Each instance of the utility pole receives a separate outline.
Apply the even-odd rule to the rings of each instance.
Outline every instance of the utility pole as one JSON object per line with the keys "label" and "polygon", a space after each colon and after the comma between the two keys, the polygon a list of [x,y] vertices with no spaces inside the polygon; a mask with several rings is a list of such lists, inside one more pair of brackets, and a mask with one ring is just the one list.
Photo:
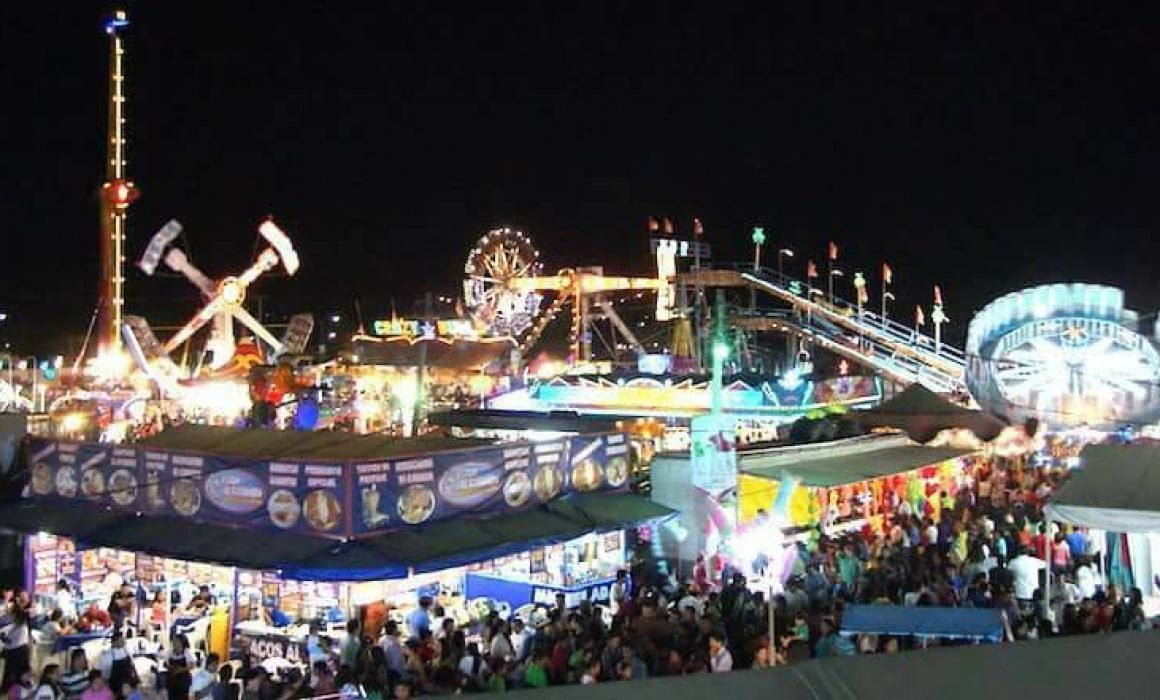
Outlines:
{"label": "utility pole", "polygon": [[[425,399],[425,380],[427,360],[427,344],[430,339],[424,337],[419,340],[419,362],[416,374],[415,398],[412,416],[411,437],[418,436],[420,423],[423,415],[423,406]],[[424,300],[423,322],[433,322],[433,300],[431,292],[426,292]]]}

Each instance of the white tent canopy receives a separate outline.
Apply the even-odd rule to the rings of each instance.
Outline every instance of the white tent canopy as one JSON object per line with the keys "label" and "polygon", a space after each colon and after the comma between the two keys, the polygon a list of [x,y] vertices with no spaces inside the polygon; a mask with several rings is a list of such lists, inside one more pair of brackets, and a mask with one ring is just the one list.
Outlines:
{"label": "white tent canopy", "polygon": [[1046,508],[1047,517],[1055,521],[1120,533],[1160,533],[1160,446],[1146,445],[1090,445],[1081,454],[1082,468],[1075,470]]}

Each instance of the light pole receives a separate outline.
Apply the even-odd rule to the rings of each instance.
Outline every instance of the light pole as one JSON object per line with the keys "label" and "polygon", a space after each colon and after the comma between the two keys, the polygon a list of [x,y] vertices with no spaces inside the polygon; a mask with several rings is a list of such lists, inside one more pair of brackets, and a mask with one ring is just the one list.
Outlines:
{"label": "light pole", "polygon": [[787,248],[782,248],[778,250],[778,268],[779,278],[784,277],[783,266],[784,258],[790,258],[794,257],[794,250]]}
{"label": "light pole", "polygon": [[763,227],[754,227],[752,231],[751,239],[754,244],[754,261],[753,268],[755,272],[760,271],[761,247],[764,243],[766,239]]}

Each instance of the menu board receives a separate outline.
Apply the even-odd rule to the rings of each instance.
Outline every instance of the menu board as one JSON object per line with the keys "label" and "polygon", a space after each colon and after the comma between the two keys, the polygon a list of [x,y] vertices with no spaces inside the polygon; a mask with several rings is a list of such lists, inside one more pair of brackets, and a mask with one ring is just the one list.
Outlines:
{"label": "menu board", "polygon": [[79,501],[110,508],[238,525],[273,531],[294,531],[338,538],[421,525],[466,514],[521,510],[570,493],[626,489],[629,475],[628,444],[621,434],[570,437],[541,443],[520,443],[440,452],[391,460],[335,462],[239,459],[154,449],[34,438],[29,440],[30,498]]}

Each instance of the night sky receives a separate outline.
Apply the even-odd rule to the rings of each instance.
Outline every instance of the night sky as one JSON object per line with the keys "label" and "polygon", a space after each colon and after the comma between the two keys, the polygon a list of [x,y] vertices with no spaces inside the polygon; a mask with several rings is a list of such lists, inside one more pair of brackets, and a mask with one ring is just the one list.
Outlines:
{"label": "night sky", "polygon": [[[762,224],[773,242],[822,260],[827,239],[840,243],[843,267],[876,275],[883,259],[892,263],[900,305],[929,304],[932,284],[941,283],[955,335],[961,334],[972,312],[1002,293],[1038,282],[1083,280],[1124,286],[1131,306],[1147,314],[1160,306],[1156,262],[1158,130],[1155,94],[1160,78],[1152,17],[1110,14],[946,12],[810,15],[648,11],[583,4],[583,14],[513,11],[491,2],[465,11],[447,4],[153,2],[133,4],[128,38],[130,173],[143,192],[130,217],[130,260],[169,217],[182,220],[195,261],[211,276],[240,270],[255,252],[257,222],[271,212],[296,241],[304,264],[299,277],[259,282],[267,313],[352,308],[358,297],[367,319],[410,304],[419,292],[458,293],[465,253],[480,234],[494,225],[516,225],[534,236],[548,268],[601,263],[608,271],[648,272],[646,217],[668,215],[685,234],[698,215],[719,259],[747,259],[749,227]],[[3,51],[6,140],[0,215],[3,238],[0,335],[33,352],[83,334],[95,300],[98,242],[97,189],[103,178],[107,41],[100,29],[101,3],[28,3],[6,13]],[[128,305],[159,324],[184,320],[197,301],[184,279],[149,279],[130,267]]]}

